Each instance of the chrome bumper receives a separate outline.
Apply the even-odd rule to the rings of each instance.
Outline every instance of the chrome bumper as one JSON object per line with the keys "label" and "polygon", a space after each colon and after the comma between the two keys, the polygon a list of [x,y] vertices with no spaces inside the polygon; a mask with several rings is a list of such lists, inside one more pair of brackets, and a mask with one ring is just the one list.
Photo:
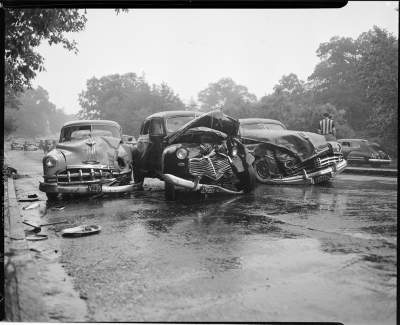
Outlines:
{"label": "chrome bumper", "polygon": [[182,187],[188,189],[192,191],[198,191],[206,193],[217,192],[222,192],[232,194],[243,194],[243,191],[235,191],[227,189],[217,185],[213,185],[197,183],[195,182],[178,177],[171,174],[163,174],[162,177],[164,181],[172,184],[176,186]]}
{"label": "chrome bumper", "polygon": [[391,159],[380,159],[370,158],[369,161],[369,163],[374,163],[389,164],[391,163]]}
{"label": "chrome bumper", "polygon": [[118,193],[129,192],[134,190],[139,187],[138,184],[133,184],[118,186],[112,186],[102,185],[100,192],[94,192],[89,189],[88,185],[83,184],[77,185],[73,185],[63,186],[56,183],[50,183],[40,182],[39,186],[39,190],[43,192],[50,193],[65,193],[65,194],[69,193],[86,194],[109,193]]}
{"label": "chrome bumper", "polygon": [[[303,175],[299,175],[295,176],[276,179],[271,179],[267,184],[282,184],[297,185],[314,184],[318,184],[318,183],[326,180],[326,178],[330,179],[335,177],[335,176],[343,171],[347,166],[346,159],[336,164],[315,172],[307,174],[304,170]],[[325,179],[322,177],[325,176]]]}

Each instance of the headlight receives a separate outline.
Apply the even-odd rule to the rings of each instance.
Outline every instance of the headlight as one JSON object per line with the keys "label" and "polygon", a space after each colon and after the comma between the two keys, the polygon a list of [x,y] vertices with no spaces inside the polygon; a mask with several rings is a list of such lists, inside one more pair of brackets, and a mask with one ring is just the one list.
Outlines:
{"label": "headlight", "polygon": [[44,166],[47,168],[50,168],[56,166],[57,162],[53,157],[47,157],[44,162]]}
{"label": "headlight", "polygon": [[232,149],[231,153],[233,157],[236,157],[238,153],[238,150],[236,146],[235,145]]}
{"label": "headlight", "polygon": [[182,148],[179,148],[176,152],[176,154],[177,158],[182,160],[186,158],[188,154],[187,150]]}

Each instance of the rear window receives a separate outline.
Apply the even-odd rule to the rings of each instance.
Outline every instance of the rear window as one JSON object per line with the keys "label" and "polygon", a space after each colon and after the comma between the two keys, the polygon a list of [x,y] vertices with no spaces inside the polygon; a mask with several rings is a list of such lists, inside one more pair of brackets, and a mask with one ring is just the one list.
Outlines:
{"label": "rear window", "polygon": [[120,138],[120,131],[118,127],[111,125],[71,125],[73,126],[64,127],[61,131],[60,138],[60,142],[75,141],[82,140],[87,138],[91,136],[106,136]]}
{"label": "rear window", "polygon": [[167,132],[174,132],[176,131],[189,122],[195,118],[194,114],[193,116],[180,116],[170,117],[166,119],[166,124]]}
{"label": "rear window", "polygon": [[248,124],[243,124],[240,126],[244,129],[251,130],[258,130],[262,129],[273,130],[285,130],[285,129],[282,125],[274,123],[252,123]]}

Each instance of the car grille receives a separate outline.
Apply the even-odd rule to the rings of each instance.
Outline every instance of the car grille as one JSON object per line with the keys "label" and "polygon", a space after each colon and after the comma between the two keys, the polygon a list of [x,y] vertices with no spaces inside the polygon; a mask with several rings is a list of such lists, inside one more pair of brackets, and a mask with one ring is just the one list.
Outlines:
{"label": "car grille", "polygon": [[86,167],[81,168],[77,167],[75,168],[70,168],[57,174],[57,180],[58,184],[63,185],[83,184],[104,182],[105,181],[111,181],[121,175],[123,174],[119,172],[107,167],[92,167],[94,168]]}
{"label": "car grille", "polygon": [[197,176],[201,177],[206,176],[214,180],[219,180],[222,176],[226,175],[230,175],[233,173],[229,162],[226,158],[222,158],[214,156],[215,157],[204,158],[206,157],[199,158],[195,158],[189,159],[189,171],[193,176]]}
{"label": "car grille", "polygon": [[304,162],[293,167],[290,172],[291,175],[295,175],[302,172],[304,169],[308,173],[314,172],[321,169],[326,168],[333,165],[343,161],[343,155],[341,154],[333,154],[335,155],[331,155],[322,157],[317,157],[308,161]]}

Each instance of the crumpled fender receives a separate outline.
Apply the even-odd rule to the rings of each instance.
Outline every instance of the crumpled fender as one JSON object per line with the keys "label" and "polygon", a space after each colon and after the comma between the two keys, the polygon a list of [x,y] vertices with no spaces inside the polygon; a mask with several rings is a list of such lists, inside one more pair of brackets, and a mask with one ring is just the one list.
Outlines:
{"label": "crumpled fender", "polygon": [[278,150],[289,155],[294,157],[300,160],[303,160],[297,154],[283,146],[276,145],[272,143],[267,142],[263,142],[263,143],[258,144],[254,150],[254,156],[257,157],[264,157],[266,154],[268,150]]}

